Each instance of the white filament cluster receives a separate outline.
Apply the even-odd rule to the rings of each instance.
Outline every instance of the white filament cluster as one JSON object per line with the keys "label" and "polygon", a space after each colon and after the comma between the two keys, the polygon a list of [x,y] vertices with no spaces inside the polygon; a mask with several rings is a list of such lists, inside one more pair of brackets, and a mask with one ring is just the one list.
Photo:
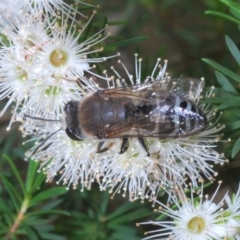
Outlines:
{"label": "white filament cluster", "polygon": [[[95,139],[87,139],[80,141],[75,141],[69,138],[65,132],[65,121],[58,121],[64,118],[64,105],[72,100],[81,101],[82,97],[89,93],[98,91],[100,88],[96,79],[105,83],[108,88],[120,87],[123,85],[133,87],[134,91],[140,91],[153,81],[158,81],[163,88],[173,89],[177,91],[178,82],[172,82],[166,71],[167,63],[166,59],[162,64],[161,59],[157,59],[157,63],[148,77],[143,79],[141,71],[143,60],[135,54],[135,74],[131,74],[123,63],[119,60],[118,62],[125,72],[128,79],[123,78],[115,68],[111,66],[111,74],[105,70],[102,77],[93,73],[91,63],[97,63],[105,61],[108,57],[91,58],[91,54],[100,52],[104,49],[97,45],[109,36],[103,36],[104,28],[82,41],[82,37],[96,12],[88,20],[73,7],[68,6],[60,0],[52,1],[11,1],[0,2],[0,12],[5,13],[0,16],[0,33],[4,36],[1,40],[0,57],[0,100],[8,98],[6,104],[2,110],[0,116],[12,105],[12,116],[9,128],[14,121],[22,121],[21,130],[23,134],[32,136],[31,140],[36,142],[35,146],[26,154],[26,158],[31,158],[40,162],[40,169],[47,175],[47,181],[51,181],[57,176],[61,182],[68,187],[76,188],[80,184],[82,190],[91,188],[91,184],[95,181],[99,183],[100,190],[107,190],[113,195],[120,192],[124,197],[128,195],[130,200],[151,198],[156,199],[160,189],[173,189],[176,184],[185,185],[187,179],[191,181],[194,187],[197,187],[203,175],[211,181],[217,173],[212,169],[212,164],[222,164],[227,161],[224,156],[216,152],[215,148],[219,138],[219,132],[222,128],[214,119],[215,115],[209,106],[203,104],[199,106],[206,114],[208,121],[207,128],[199,133],[189,137],[162,140],[152,137],[144,139],[151,156],[147,156],[146,152],[135,138],[130,139],[129,147],[123,154],[119,154],[122,139],[106,139],[104,144],[110,149],[103,153],[96,153],[97,146],[99,141]],[[198,92],[192,89],[197,86],[192,86],[187,94],[189,99],[198,104],[204,82],[200,81]],[[42,121],[25,115],[37,118],[57,120],[56,122]],[[16,12],[15,16],[11,13],[13,5]],[[90,77],[86,76],[86,72],[92,75]],[[80,16],[85,22],[79,21]],[[204,97],[211,97],[210,93]],[[144,81],[145,85],[141,85]]]}

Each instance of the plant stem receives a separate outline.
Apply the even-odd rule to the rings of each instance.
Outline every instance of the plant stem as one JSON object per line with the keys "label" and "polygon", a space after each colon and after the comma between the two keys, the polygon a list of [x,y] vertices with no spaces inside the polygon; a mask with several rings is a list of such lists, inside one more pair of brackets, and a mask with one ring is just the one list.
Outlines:
{"label": "plant stem", "polygon": [[27,197],[22,203],[21,207],[15,219],[15,220],[6,236],[6,239],[12,239],[12,235],[14,235],[14,234],[18,228],[21,223],[21,222],[24,218],[24,216],[26,212],[28,207],[29,200]]}

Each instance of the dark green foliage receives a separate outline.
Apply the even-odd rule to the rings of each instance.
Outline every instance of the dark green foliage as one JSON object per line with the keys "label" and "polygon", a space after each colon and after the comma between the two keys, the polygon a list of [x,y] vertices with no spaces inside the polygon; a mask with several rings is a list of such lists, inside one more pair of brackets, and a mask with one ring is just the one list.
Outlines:
{"label": "dark green foliage", "polygon": [[[240,149],[240,140],[239,136],[240,132],[239,118],[240,96],[239,86],[240,80],[240,76],[238,71],[232,70],[212,60],[208,59],[201,59],[210,65],[217,70],[215,73],[217,80],[221,87],[222,88],[216,90],[217,97],[214,101],[219,104],[218,106],[218,110],[226,110],[229,115],[227,127],[226,131],[228,134],[232,131],[235,131],[231,136],[233,144],[232,143],[231,157],[234,158],[238,153]],[[220,12],[211,11],[207,11],[206,14],[210,14],[215,16],[219,16],[232,21],[235,23],[240,24],[240,4],[234,1],[222,0],[220,1],[227,5],[230,9],[230,14],[224,14]],[[240,53],[239,48],[229,36],[225,36],[226,45],[235,62],[231,69],[235,69],[240,66]],[[230,55],[227,57],[230,58]]]}
{"label": "dark green foliage", "polygon": [[69,216],[68,212],[58,208],[62,201],[57,197],[66,193],[65,187],[53,187],[49,189],[44,188],[44,184],[45,176],[41,173],[37,173],[37,171],[39,164],[33,161],[29,162],[28,168],[26,172],[26,178],[24,175],[10,158],[4,155],[1,162],[6,161],[2,169],[9,168],[10,174],[6,175],[2,173],[0,175],[1,186],[2,184],[0,203],[0,211],[1,225],[0,238],[13,239],[27,239],[25,238],[34,239],[65,239],[51,232],[55,229],[54,224],[58,216],[60,215]]}
{"label": "dark green foliage", "polygon": [[[198,3],[190,1],[165,0],[161,1],[146,0],[138,1],[133,0],[117,1],[98,1],[102,6],[98,11],[100,15],[95,17],[84,33],[82,39],[86,38],[107,24],[119,28],[116,35],[109,37],[106,42],[102,44],[104,48],[103,52],[94,53],[92,57],[114,54],[119,51],[121,52],[125,63],[133,66],[133,53],[137,51],[144,58],[143,75],[148,76],[157,58],[170,59],[169,70],[174,78],[183,75],[195,77],[205,76],[207,86],[216,85],[216,97],[204,101],[215,105],[218,110],[225,111],[220,121],[227,124],[224,139],[231,138],[232,143],[223,147],[226,154],[229,158],[237,158],[240,147],[240,76],[239,71],[240,59],[239,42],[233,39],[239,39],[239,32],[235,24],[240,24],[240,5],[233,1],[198,1]],[[156,219],[149,203],[132,203],[118,195],[111,201],[108,192],[99,192],[99,188],[95,187],[90,191],[81,193],[79,189],[66,191],[63,186],[56,186],[54,182],[46,184],[44,175],[37,172],[39,165],[32,161],[24,162],[24,151],[29,148],[21,145],[22,140],[14,125],[11,132],[6,132],[6,124],[9,120],[7,112],[4,117],[0,119],[0,150],[1,154],[0,167],[0,239],[35,240],[35,239],[68,240],[82,239],[87,240],[119,240],[123,239],[136,240],[143,238],[144,227],[136,228],[134,223],[144,221]],[[108,21],[103,14],[116,16],[120,9],[122,13],[117,20]],[[216,19],[204,15],[204,11],[210,8],[215,11],[205,11],[209,15],[214,15]],[[97,67],[98,73],[107,67]],[[0,107],[1,110],[5,104],[2,100]],[[204,64],[199,60],[204,57]],[[166,217],[161,215],[158,219]]]}

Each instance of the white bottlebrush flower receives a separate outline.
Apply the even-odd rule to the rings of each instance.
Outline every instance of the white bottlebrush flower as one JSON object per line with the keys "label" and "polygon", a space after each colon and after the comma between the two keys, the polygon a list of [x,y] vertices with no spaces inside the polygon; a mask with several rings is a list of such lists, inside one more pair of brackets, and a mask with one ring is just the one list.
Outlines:
{"label": "white bottlebrush flower", "polygon": [[[64,104],[71,99],[80,98],[82,89],[79,86],[79,78],[84,82],[84,71],[91,73],[92,68],[91,63],[104,61],[108,58],[91,58],[90,54],[102,51],[103,49],[96,46],[108,36],[102,37],[103,29],[82,41],[82,35],[95,14],[95,12],[85,25],[77,21],[78,15],[72,13],[70,10],[66,13],[63,12],[55,15],[50,18],[46,15],[30,13],[22,17],[21,21],[16,25],[12,24],[10,29],[8,26],[0,28],[0,32],[8,38],[9,42],[0,46],[0,61],[1,65],[0,72],[0,101],[8,96],[9,100],[1,112],[1,116],[12,102],[16,102],[13,111],[13,116],[9,125],[17,119],[22,119],[24,112],[31,115],[44,118],[49,118],[47,111],[54,116],[58,117],[63,110]],[[49,98],[47,93],[54,92]],[[24,125],[28,128],[28,122]]]}
{"label": "white bottlebrush flower", "polygon": [[[78,179],[79,168],[75,168],[73,159],[79,158],[78,163],[87,162],[90,169],[89,173],[91,177],[95,175],[95,179],[101,186],[101,190],[108,187],[103,183],[102,179],[108,179],[110,172],[118,174],[115,179],[112,180],[114,188],[119,179],[127,178],[119,188],[126,187],[126,192],[132,192],[132,201],[143,192],[144,195],[150,186],[151,191],[151,195],[155,190],[159,188],[159,182],[163,181],[159,177],[160,172],[166,172],[163,167],[159,170],[155,159],[150,158],[146,161],[144,157],[146,154],[136,139],[131,140],[133,147],[121,155],[119,151],[121,143],[120,139],[113,140],[111,139],[105,141],[105,146],[111,146],[108,152],[96,154],[97,148],[100,140],[88,139],[84,139],[78,142],[72,140],[64,133],[66,126],[63,121],[61,127],[51,127],[57,123],[46,122],[39,120],[33,121],[27,117],[22,128],[28,134],[35,133],[35,137],[31,140],[37,140],[39,143],[27,154],[33,158],[42,162],[42,168],[50,181],[57,173],[61,173],[63,182],[69,186],[76,187],[77,182],[68,179]],[[48,110],[46,106],[48,97],[40,99],[43,91],[37,92],[40,88],[39,87],[31,93],[38,99],[33,101],[30,110],[37,109],[41,107],[40,111],[35,111],[36,115],[33,115],[31,111],[27,112],[31,116],[41,117],[40,112],[45,110],[46,113],[42,119],[64,119],[64,112],[62,116],[51,110]],[[79,101],[81,101],[81,97],[90,93],[95,92],[100,89],[96,83],[90,78],[84,78],[80,80],[86,87],[79,95]],[[55,131],[61,128],[61,131],[45,141],[45,139]],[[160,71],[163,76],[166,67],[166,63]],[[55,154],[54,149],[59,149],[59,154]],[[79,181],[83,188],[83,180]],[[112,160],[116,158],[119,164]],[[133,177],[139,175],[138,180]],[[58,95],[65,90],[60,90]],[[61,147],[66,148],[61,152]],[[64,163],[64,169],[60,163]],[[49,98],[49,105],[52,101]],[[140,165],[142,160],[144,165]],[[109,185],[109,180],[105,183]],[[38,149],[39,144],[42,146]],[[76,145],[76,149],[72,147]],[[125,166],[129,163],[129,167]],[[29,106],[30,103],[25,105]]]}
{"label": "white bottlebrush flower", "polygon": [[134,138],[129,141],[129,147],[123,154],[119,154],[122,140],[110,140],[106,141],[106,145],[111,146],[109,150],[102,155],[103,159],[100,166],[101,170],[104,174],[104,176],[101,180],[100,185],[100,190],[108,190],[113,195],[120,192],[124,197],[129,196],[129,200],[132,201],[139,199],[145,200],[143,199],[150,197],[155,198],[161,188],[169,187],[170,186],[169,182],[175,183],[180,179],[182,179],[182,174],[163,161],[159,163],[158,155],[149,151],[150,156],[147,156],[145,151],[137,139]]}
{"label": "white bottlebrush flower", "polygon": [[25,1],[13,0],[1,0],[0,3],[0,26],[9,26],[12,24],[19,24],[20,19],[22,18],[23,10],[24,9],[26,5],[24,2]]}
{"label": "white bottlebrush flower", "polygon": [[84,14],[78,11],[77,10],[78,5],[81,5],[90,7],[95,8],[96,6],[77,0],[74,1],[75,6],[67,4],[62,0],[21,0],[23,1],[15,0],[1,0],[0,5],[0,25],[5,26],[11,27],[13,25],[21,25],[21,21],[22,21],[24,17],[31,15],[31,14],[36,15],[44,13],[45,18],[47,15],[51,16],[58,15],[56,11],[60,11],[65,14],[69,14],[73,19],[76,14],[85,17]]}
{"label": "white bottlebrush flower", "polygon": [[[187,240],[204,240],[227,239],[238,239],[234,237],[237,233],[236,229],[240,227],[240,222],[235,221],[234,227],[235,231],[232,230],[232,225],[226,222],[232,222],[226,214],[229,209],[223,210],[224,198],[217,204],[213,202],[218,192],[220,184],[210,200],[208,196],[204,197],[203,192],[203,186],[196,197],[195,191],[191,187],[191,193],[190,198],[187,197],[182,188],[177,189],[175,194],[171,196],[172,207],[171,207],[160,202],[156,202],[160,205],[158,212],[170,218],[169,220],[155,221],[145,222],[140,224],[152,224],[159,227],[159,229],[150,231],[146,233],[147,237],[143,239],[164,239]],[[240,216],[238,208],[238,217]]]}
{"label": "white bottlebrush flower", "polygon": [[[208,105],[202,104],[198,106],[206,115],[208,125],[204,130],[196,134],[185,137],[172,138],[160,140],[156,138],[149,137],[144,139],[151,156],[147,156],[146,152],[135,138],[129,141],[129,147],[124,154],[118,154],[119,150],[111,149],[105,153],[106,160],[102,162],[102,172],[106,173],[100,185],[100,189],[109,189],[112,194],[121,193],[125,196],[128,191],[130,200],[149,198],[148,197],[156,198],[157,194],[161,188],[170,188],[174,187],[176,183],[181,184],[185,184],[186,179],[190,180],[195,188],[198,186],[198,181],[202,179],[202,174],[211,181],[217,173],[213,169],[213,164],[223,164],[226,160],[223,155],[217,153],[214,149],[219,139],[218,133],[224,126],[218,126],[214,111],[210,110]],[[142,59],[138,59],[136,54],[136,59],[135,63],[136,69],[136,75],[135,77],[128,72],[124,65],[120,62],[126,71],[128,78],[125,82],[129,81],[133,85],[143,82],[141,78],[141,65]],[[166,77],[165,73],[166,63],[162,68],[160,65],[160,71],[156,73],[159,63],[158,61],[149,79],[153,79],[160,82],[165,90]],[[201,91],[197,91],[188,94],[190,99],[197,104],[201,96]],[[123,81],[119,73],[113,68],[112,68],[118,78],[116,82]],[[210,97],[212,93],[208,93],[206,97]],[[113,87],[119,86],[118,84]]]}
{"label": "white bottlebrush flower", "polygon": [[22,120],[26,114],[30,116],[30,117],[26,117],[22,124],[22,129],[24,129],[28,132],[33,130],[31,128],[35,126],[34,119],[30,119],[31,116],[35,117],[39,117],[45,119],[60,120],[62,115],[63,110],[66,103],[72,100],[79,100],[81,97],[81,93],[79,93],[79,87],[73,82],[66,82],[65,80],[48,77],[47,81],[36,83],[36,86],[28,93],[28,98],[22,105],[18,107],[17,120]]}
{"label": "white bottlebrush flower", "polygon": [[[59,183],[61,182],[69,188],[71,187],[76,188],[80,184],[83,192],[83,188],[90,189],[93,182],[101,177],[99,165],[101,161],[100,157],[96,153],[97,145],[99,141],[92,139],[86,139],[82,141],[74,141],[68,137],[65,131],[66,125],[65,120],[61,118],[61,114],[58,112],[50,112],[47,108],[45,117],[47,121],[41,118],[39,120],[37,117],[33,120],[27,117],[22,126],[21,129],[24,135],[31,135],[31,139],[25,143],[34,141],[36,142],[36,146],[29,150],[26,154],[26,159],[31,158],[41,163],[39,171],[43,171],[47,177],[47,181],[51,181],[58,174],[60,174]],[[84,83],[88,84],[85,89],[81,94],[97,91],[98,87],[91,79],[85,79]],[[68,97],[72,98],[69,89],[65,89],[63,84],[62,94],[61,92],[54,97],[58,99],[64,92],[66,90],[66,96],[68,92],[70,94],[63,99],[61,99],[64,108],[63,100],[67,100]],[[46,107],[47,101],[43,98],[42,108]],[[61,121],[48,121],[47,119],[53,120],[57,120],[61,119]],[[78,99],[82,97],[80,94]],[[35,96],[37,97],[42,94]]]}
{"label": "white bottlebrush flower", "polygon": [[[224,218],[220,223],[219,221],[219,226],[217,230],[218,230],[219,234],[221,233],[222,237],[227,237],[230,239],[232,238],[230,237],[235,237],[235,235],[240,233],[240,184],[238,190],[236,194],[232,194],[232,196],[228,196],[230,195],[228,194],[225,195],[226,209],[222,215],[224,216]],[[236,239],[239,239],[237,236]]]}
{"label": "white bottlebrush flower", "polygon": [[[40,11],[44,11],[46,13],[55,14],[57,10],[66,13],[70,11],[74,13],[75,12],[83,16],[85,16],[81,13],[76,11],[72,6],[72,5],[67,4],[64,0],[24,0],[25,3],[27,7],[27,10],[32,10],[36,12]],[[84,5],[90,7],[97,7],[95,6],[79,0],[75,0],[74,3],[75,4]]]}
{"label": "white bottlebrush flower", "polygon": [[[102,48],[97,48],[93,50],[90,49],[100,42],[104,40],[108,35],[102,38],[102,34],[105,29],[103,29],[86,39],[87,40],[82,41],[82,36],[85,30],[92,19],[95,13],[95,11],[88,23],[84,25],[82,29],[79,29],[81,25],[76,20],[75,22],[67,16],[62,15],[61,22],[54,22],[47,26],[50,31],[48,41],[43,42],[41,37],[39,40],[38,36],[32,36],[31,42],[35,47],[34,57],[39,64],[39,68],[41,68],[42,75],[50,75],[58,77],[64,77],[73,80],[83,76],[84,71],[89,71],[91,68],[89,63],[93,63],[105,61],[108,58],[88,58],[88,54],[89,55],[93,53],[100,52],[104,49]],[[69,21],[73,21],[73,23],[69,24]]]}
{"label": "white bottlebrush flower", "polygon": [[[129,139],[129,148],[123,154],[119,154],[122,139],[104,139],[104,143],[103,148],[110,148],[105,152],[96,154],[96,151],[99,141],[93,140],[92,149],[95,149],[96,158],[100,160],[97,169],[99,176],[95,179],[99,182],[101,190],[109,190],[112,194],[121,193],[125,196],[128,195],[131,201],[138,199],[155,198],[161,188],[170,188],[174,187],[176,183],[181,184],[185,184],[186,178],[191,180],[194,187],[198,186],[198,181],[201,180],[201,173],[211,180],[215,173],[212,168],[212,164],[218,163],[222,164],[226,161],[224,157],[216,152],[214,149],[218,140],[217,132],[223,127],[216,127],[217,122],[210,123],[215,114],[205,105],[198,106],[204,111],[208,119],[208,125],[204,130],[197,134],[179,138],[159,140],[158,138],[149,137],[144,139],[149,152],[149,156],[136,138]],[[170,82],[165,73],[166,67],[166,61],[164,66],[159,65],[159,59],[149,79],[154,79],[164,87]],[[130,86],[142,83],[141,74],[141,60],[136,57],[136,77],[131,76],[123,64],[129,78]],[[118,73],[112,68],[119,79],[114,80],[105,73],[105,79],[112,79],[107,82],[109,88],[119,87],[122,84],[126,84]],[[81,94],[83,95],[100,90],[90,79],[85,78],[84,82],[89,91]],[[197,103],[201,93],[201,89],[197,91],[188,92],[188,96]],[[71,172],[68,168],[66,179],[71,179],[71,176],[76,176],[75,167]],[[37,154],[44,155],[41,151],[47,151],[43,149],[39,149]],[[55,142],[54,136],[48,141]],[[66,162],[69,160],[65,159],[62,161]],[[93,176],[96,176],[96,172],[94,172]],[[89,140],[83,139],[84,142]],[[61,129],[64,131],[66,127]],[[52,155],[48,155],[49,159]],[[61,171],[64,176],[64,171]]]}
{"label": "white bottlebrush flower", "polygon": [[0,100],[7,98],[9,99],[5,106],[0,113],[0,118],[9,106],[13,103],[13,107],[12,112],[13,116],[9,125],[11,125],[12,121],[16,121],[17,111],[21,105],[26,103],[28,99],[29,93],[34,87],[35,83],[34,81],[37,76],[32,70],[33,65],[31,61],[25,59],[26,51],[19,47],[11,45],[7,47],[3,47],[0,51],[0,66],[1,64],[0,73]]}
{"label": "white bottlebrush flower", "polygon": [[[71,140],[61,128],[61,124],[56,123],[48,125],[44,124],[45,134],[39,122],[39,131],[36,131],[35,134],[31,140],[36,140],[36,144],[38,144],[38,141],[42,141],[38,147],[37,151],[34,153],[35,148],[26,153],[27,158],[34,154],[34,160],[40,162],[40,166],[39,171],[43,171],[46,175],[47,179],[46,180],[47,182],[52,181],[58,174],[59,176],[58,183],[62,183],[67,186],[67,188],[73,187],[75,190],[80,183],[83,192],[83,188],[90,189],[92,184],[97,177],[99,177],[98,164],[98,157],[95,153],[96,149],[96,142],[87,140],[83,141],[75,141]],[[48,137],[54,133],[54,134],[48,141],[43,141]]]}

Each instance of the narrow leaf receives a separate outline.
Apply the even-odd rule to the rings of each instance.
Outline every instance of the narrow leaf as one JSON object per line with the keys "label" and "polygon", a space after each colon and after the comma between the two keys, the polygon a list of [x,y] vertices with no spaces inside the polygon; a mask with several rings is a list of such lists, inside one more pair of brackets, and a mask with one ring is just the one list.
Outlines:
{"label": "narrow leaf", "polygon": [[8,205],[6,203],[6,198],[4,201],[1,197],[0,199],[0,212],[3,213],[11,213],[12,212]]}
{"label": "narrow leaf", "polygon": [[240,129],[240,120],[236,121],[227,125],[229,127],[227,128],[231,128],[229,129],[233,131],[234,130]]}
{"label": "narrow leaf", "polygon": [[66,238],[59,235],[58,235],[51,233],[46,233],[43,232],[39,234],[41,235],[42,239],[49,240],[66,240]]}
{"label": "narrow leaf", "polygon": [[228,76],[234,80],[238,82],[240,82],[240,76],[231,71],[224,67],[212,60],[203,58],[202,61],[206,62],[207,63],[215,68],[224,74]]}
{"label": "narrow leaf", "polygon": [[133,203],[126,203],[120,206],[113,212],[107,216],[107,221],[112,221],[114,219],[126,214],[126,213],[130,211],[134,211],[137,208],[135,204]]}
{"label": "narrow leaf", "polygon": [[218,105],[218,110],[221,110],[229,108],[234,107],[240,106],[240,96],[239,98],[232,100],[229,101],[224,103],[219,106]]}
{"label": "narrow leaf", "polygon": [[240,15],[238,11],[235,10],[237,9],[230,8],[230,11],[233,16],[238,19],[240,19]]}
{"label": "narrow leaf", "polygon": [[37,227],[35,226],[39,227],[37,226],[49,225],[49,219],[45,218],[43,219],[39,217],[41,216],[35,217],[37,216],[30,216],[30,214],[28,214],[24,216],[26,216],[26,217],[24,221],[26,225]]}
{"label": "narrow leaf", "polygon": [[33,189],[36,190],[40,189],[40,187],[46,177],[42,172],[38,173],[38,171],[35,176],[35,180],[33,184],[35,188]]}
{"label": "narrow leaf", "polygon": [[41,209],[44,210],[48,210],[52,209],[56,207],[61,203],[63,202],[63,199],[56,199],[58,200],[54,200],[44,205]]}
{"label": "narrow leaf", "polygon": [[148,38],[147,36],[143,36],[139,37],[133,38],[125,40],[124,40],[117,42],[109,44],[111,46],[117,47],[124,46],[132,44],[135,44],[140,42]]}
{"label": "narrow leaf", "polygon": [[25,192],[25,190],[23,182],[21,178],[18,170],[13,162],[8,156],[4,155],[3,156],[8,162],[14,174],[17,179],[17,180],[20,185],[23,192],[24,194]]}
{"label": "narrow leaf", "polygon": [[81,43],[82,42],[84,42],[87,38],[89,34],[93,24],[93,21],[91,20],[86,27],[83,33],[85,35],[82,35]]}
{"label": "narrow leaf", "polygon": [[234,145],[232,151],[232,155],[231,153],[233,159],[235,156],[236,156],[240,149],[240,136]]}
{"label": "narrow leaf", "polygon": [[234,9],[234,11],[238,12],[239,15],[240,13],[240,4],[236,2],[227,0],[220,0],[220,1],[228,6],[232,9]]}
{"label": "narrow leaf", "polygon": [[29,161],[28,170],[27,172],[26,187],[27,192],[33,191],[33,185],[35,189],[35,185],[33,184],[35,177],[37,173],[37,171],[39,164],[37,162],[33,161]]}
{"label": "narrow leaf", "polygon": [[126,226],[118,226],[120,227],[113,229],[115,230],[113,234],[111,235],[111,239],[118,240],[122,240],[127,238],[133,240],[141,240],[141,238],[136,236],[136,229],[133,228],[129,226],[130,227]]}
{"label": "narrow leaf", "polygon": [[222,87],[222,88],[228,92],[230,92],[234,94],[237,94],[237,91],[236,90],[230,82],[223,74],[218,71],[215,71],[215,75],[217,80]]}
{"label": "narrow leaf", "polygon": [[22,223],[22,226],[26,233],[26,235],[29,237],[26,239],[37,240],[38,240],[38,236],[37,235],[31,227],[26,224]]}
{"label": "narrow leaf", "polygon": [[109,201],[109,195],[106,191],[104,195],[103,196],[103,200],[102,198],[100,209],[101,215],[105,215],[106,214]]}
{"label": "narrow leaf", "polygon": [[224,18],[238,24],[239,26],[240,24],[240,20],[237,19],[226,14],[220,12],[209,10],[205,11],[205,14],[210,15],[212,15]]}
{"label": "narrow leaf", "polygon": [[68,216],[72,215],[68,212],[63,210],[38,210],[40,211],[33,212],[26,214],[26,217],[30,217],[35,216],[47,214],[59,214]]}
{"label": "narrow leaf", "polygon": [[120,216],[117,218],[113,220],[109,221],[109,226],[111,225],[124,224],[124,223],[138,220],[140,217],[141,215],[141,218],[147,217],[151,215],[153,213],[146,209],[140,209],[138,210],[124,214],[125,215]]}
{"label": "narrow leaf", "polygon": [[50,198],[55,197],[59,195],[61,195],[67,192],[66,187],[54,187],[56,188],[49,189],[40,193],[34,197],[30,200],[29,206],[31,206],[38,203],[39,202]]}
{"label": "narrow leaf", "polygon": [[117,21],[114,21],[108,22],[108,25],[112,26],[119,25],[123,25],[128,23],[128,21],[126,20],[121,20]]}
{"label": "narrow leaf", "polygon": [[209,98],[203,99],[202,98],[201,103],[219,103],[217,104],[222,103],[224,103],[230,101],[231,99],[234,100],[237,98],[235,97],[230,98],[232,97],[215,97],[213,98]]}
{"label": "narrow leaf", "polygon": [[20,205],[22,202],[23,201],[21,197],[16,190],[16,189],[8,180],[8,179],[1,175],[0,176],[1,177],[6,190],[8,193],[11,199],[12,204],[13,204],[16,211],[19,211]]}
{"label": "narrow leaf", "polygon": [[240,65],[240,54],[239,50],[233,41],[227,36],[225,36],[225,40],[228,47],[233,56],[239,65]]}

